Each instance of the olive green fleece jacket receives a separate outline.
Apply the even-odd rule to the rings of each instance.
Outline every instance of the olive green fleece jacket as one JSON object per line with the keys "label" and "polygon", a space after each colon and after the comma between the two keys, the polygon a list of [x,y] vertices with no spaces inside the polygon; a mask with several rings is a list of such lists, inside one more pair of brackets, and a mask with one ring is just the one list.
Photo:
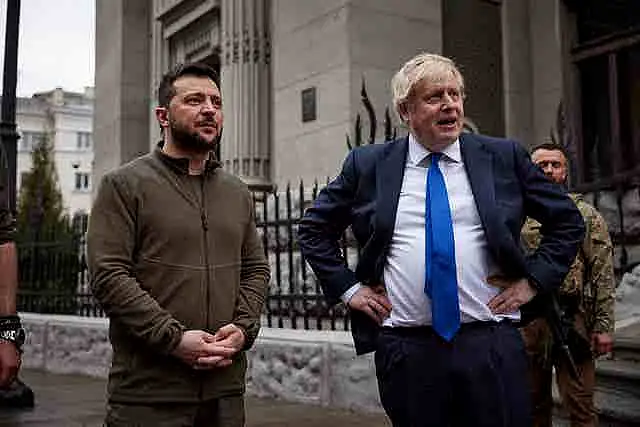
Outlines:
{"label": "olive green fleece jacket", "polygon": [[247,338],[245,349],[251,346],[257,335],[270,275],[267,261],[255,226],[252,199],[247,187],[238,179],[219,168],[217,162],[209,161],[202,176],[188,175],[188,160],[170,158],[157,148],[154,152],[141,157],[109,173],[103,178],[91,212],[88,234],[88,261],[92,291],[110,319],[109,333],[113,351],[108,387],[109,402],[195,402],[244,392],[246,364],[244,351],[239,353],[230,367],[207,370],[195,370],[171,354],[178,344],[185,329],[201,329],[213,333],[226,323],[234,323],[243,329]]}

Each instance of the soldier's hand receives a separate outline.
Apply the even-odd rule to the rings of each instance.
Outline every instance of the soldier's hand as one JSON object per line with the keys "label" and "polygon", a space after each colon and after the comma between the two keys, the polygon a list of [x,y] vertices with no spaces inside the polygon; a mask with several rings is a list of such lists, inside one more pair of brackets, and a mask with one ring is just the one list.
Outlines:
{"label": "soldier's hand", "polygon": [[14,344],[8,341],[0,340],[0,389],[9,386],[16,378],[21,362],[19,353]]}
{"label": "soldier's hand", "polygon": [[613,347],[613,338],[610,334],[604,333],[593,333],[591,337],[591,345],[592,351],[596,356],[600,356],[611,352]]}
{"label": "soldier's hand", "polygon": [[519,309],[522,305],[530,301],[537,293],[536,289],[531,286],[526,278],[515,280],[510,280],[501,276],[489,276],[486,281],[491,285],[500,288],[502,291],[489,301],[488,306],[491,311],[495,314],[509,314],[514,312]]}
{"label": "soldier's hand", "polygon": [[391,308],[391,304],[387,296],[386,291],[382,285],[376,286],[362,286],[351,298],[348,302],[349,307],[353,309],[363,311],[379,324],[381,324],[390,314]]}

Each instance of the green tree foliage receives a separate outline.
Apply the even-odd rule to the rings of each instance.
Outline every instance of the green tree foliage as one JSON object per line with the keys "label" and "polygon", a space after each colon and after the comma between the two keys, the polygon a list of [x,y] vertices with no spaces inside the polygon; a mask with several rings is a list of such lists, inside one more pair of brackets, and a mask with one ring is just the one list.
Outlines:
{"label": "green tree foliage", "polygon": [[23,176],[18,202],[17,221],[20,235],[27,237],[39,237],[44,232],[64,231],[68,226],[69,220],[64,211],[62,196],[59,190],[51,144],[46,140],[32,148],[32,169]]}
{"label": "green tree foliage", "polygon": [[64,208],[62,196],[59,189],[51,144],[46,140],[32,148],[32,170],[24,175],[18,201],[17,224],[17,235],[20,283],[20,292],[33,303],[35,292],[40,295],[38,303],[31,307],[22,308],[45,312],[70,313],[75,310],[72,295],[76,293],[79,270],[79,243]]}

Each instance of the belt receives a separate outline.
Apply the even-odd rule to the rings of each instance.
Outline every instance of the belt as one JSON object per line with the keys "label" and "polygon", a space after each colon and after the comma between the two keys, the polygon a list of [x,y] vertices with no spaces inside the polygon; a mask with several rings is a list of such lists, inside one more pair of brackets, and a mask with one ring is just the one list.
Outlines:
{"label": "belt", "polygon": [[[431,325],[424,325],[422,326],[408,327],[392,327],[386,326],[382,327],[382,333],[404,337],[414,337],[429,336],[437,334]],[[462,334],[474,331],[483,331],[507,326],[514,327],[514,322],[508,319],[504,319],[500,321],[475,321],[462,323],[457,334]]]}

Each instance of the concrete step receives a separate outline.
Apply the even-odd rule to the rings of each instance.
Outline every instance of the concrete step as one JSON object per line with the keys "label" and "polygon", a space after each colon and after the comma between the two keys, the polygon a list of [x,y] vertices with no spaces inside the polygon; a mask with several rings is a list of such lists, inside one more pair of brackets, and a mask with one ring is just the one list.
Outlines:
{"label": "concrete step", "polygon": [[620,337],[616,337],[613,348],[613,358],[617,360],[634,361],[632,362],[640,363],[640,337],[633,337],[624,336]]}
{"label": "concrete step", "polygon": [[630,385],[629,390],[640,398],[640,364],[629,360],[601,359],[596,362],[596,382],[604,384],[612,383],[618,385]]}
{"label": "concrete step", "polygon": [[596,388],[595,397],[596,405],[603,420],[615,421],[635,425],[640,425],[640,363],[629,360],[605,360],[597,360],[596,371]]}

